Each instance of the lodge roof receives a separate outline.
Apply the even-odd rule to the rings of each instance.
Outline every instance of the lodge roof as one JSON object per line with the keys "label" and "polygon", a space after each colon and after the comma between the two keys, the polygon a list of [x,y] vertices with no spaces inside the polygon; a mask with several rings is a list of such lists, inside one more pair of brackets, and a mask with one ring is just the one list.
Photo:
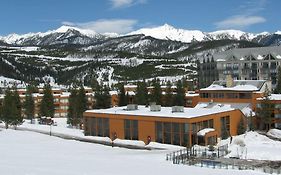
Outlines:
{"label": "lodge roof", "polygon": [[218,106],[215,108],[184,108],[184,112],[172,112],[172,107],[161,107],[161,111],[150,111],[149,107],[142,106],[138,106],[138,110],[126,110],[126,106],[120,107],[115,107],[107,109],[103,109],[87,110],[86,113],[90,113],[111,114],[125,115],[134,116],[142,116],[161,117],[182,118],[193,118],[198,117],[215,114],[225,112],[236,110],[228,105],[224,105],[222,106]]}
{"label": "lodge roof", "polygon": [[252,59],[256,60],[260,60],[267,59],[267,57],[269,54],[275,59],[281,59],[281,46],[274,46],[270,47],[262,47],[246,48],[242,48],[230,50],[214,54],[212,58],[216,61],[220,61],[243,60]]}
{"label": "lodge roof", "polygon": [[212,90],[214,91],[218,90],[227,91],[259,91],[262,87],[266,81],[267,80],[233,80],[232,86],[230,87],[228,87],[226,86],[227,82],[228,81],[222,80],[218,81],[214,81],[209,87],[200,89],[200,90],[204,91],[208,91]]}

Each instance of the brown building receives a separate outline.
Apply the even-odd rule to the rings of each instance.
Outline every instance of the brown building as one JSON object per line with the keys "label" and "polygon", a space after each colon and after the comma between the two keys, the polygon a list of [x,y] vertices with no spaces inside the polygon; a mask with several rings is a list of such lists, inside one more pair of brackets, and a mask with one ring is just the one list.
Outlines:
{"label": "brown building", "polygon": [[243,113],[239,110],[231,108],[227,106],[221,106],[213,109],[203,108],[164,107],[157,105],[153,105],[149,107],[132,105],[128,105],[127,107],[118,107],[107,109],[93,110],[89,110],[84,113],[84,125],[85,135],[109,137],[114,140],[116,138],[131,140],[142,140],[147,144],[151,141],[162,143],[186,146],[190,146],[196,144],[203,144],[201,145],[214,144],[217,142],[217,138],[221,138],[222,132],[226,132],[230,135],[237,135],[237,126],[241,118],[244,117]]}

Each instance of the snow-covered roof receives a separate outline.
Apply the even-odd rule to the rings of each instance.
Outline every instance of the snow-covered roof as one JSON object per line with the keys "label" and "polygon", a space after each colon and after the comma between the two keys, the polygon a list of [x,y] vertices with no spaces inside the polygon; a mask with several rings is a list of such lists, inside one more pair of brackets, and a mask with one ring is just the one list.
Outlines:
{"label": "snow-covered roof", "polygon": [[[281,100],[281,94],[272,94],[268,97],[269,99],[270,100]],[[257,98],[257,100],[262,100],[265,98]]]}
{"label": "snow-covered roof", "polygon": [[185,94],[186,97],[190,97],[199,96],[199,93],[192,93],[188,92]]}
{"label": "snow-covered roof", "polygon": [[128,85],[124,85],[124,88],[137,88],[137,85],[133,85],[129,84]]}
{"label": "snow-covered roof", "polygon": [[135,92],[133,91],[127,91],[126,93],[130,96],[135,96]]}
{"label": "snow-covered roof", "polygon": [[116,91],[109,91],[109,94],[112,95],[118,95],[118,92]]}
{"label": "snow-covered roof", "polygon": [[253,117],[255,114],[252,110],[252,105],[249,103],[218,103],[214,102],[210,103],[206,102],[201,102],[199,103],[195,106],[195,108],[200,109],[204,108],[215,109],[225,106],[235,109],[237,109],[241,110],[242,113],[246,116],[250,116],[250,113]]}
{"label": "snow-covered roof", "polygon": [[197,136],[204,136],[208,133],[216,130],[213,128],[205,128],[197,132]]}
{"label": "snow-covered roof", "polygon": [[229,91],[256,91],[260,90],[263,85],[266,81],[267,80],[234,80],[233,83],[234,84],[230,87],[226,87],[226,81],[214,81],[209,87],[200,89],[200,90],[204,91],[208,91],[212,90],[214,91],[218,90]]}
{"label": "snow-covered roof", "polygon": [[150,111],[150,108],[143,106],[138,106],[138,110],[126,110],[126,106],[121,107],[117,107],[106,109],[88,110],[85,112],[90,113],[95,113],[114,114],[118,114],[134,116],[147,116],[162,117],[183,118],[191,118],[209,115],[218,113],[231,111],[235,110],[235,109],[225,105],[220,107],[214,108],[184,108],[184,112],[173,112],[172,114],[172,107],[161,107],[161,111]]}
{"label": "snow-covered roof", "polygon": [[278,59],[280,59],[281,51],[281,46],[273,46],[271,47],[264,47],[246,48],[240,48],[226,51],[214,54],[213,57],[215,61],[222,62],[227,61],[234,58],[232,57],[235,57],[237,60],[241,60],[242,57],[244,61],[246,57],[247,58],[250,56],[254,57],[254,59],[259,60],[263,60],[269,54]]}

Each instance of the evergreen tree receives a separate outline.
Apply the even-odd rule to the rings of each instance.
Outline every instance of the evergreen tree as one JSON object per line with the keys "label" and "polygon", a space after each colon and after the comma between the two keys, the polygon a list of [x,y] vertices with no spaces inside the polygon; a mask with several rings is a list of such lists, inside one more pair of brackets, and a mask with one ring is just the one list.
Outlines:
{"label": "evergreen tree", "polygon": [[117,105],[122,106],[126,106],[128,103],[128,101],[127,101],[125,92],[124,85],[122,82],[119,87],[119,97],[118,95],[119,99],[119,104]]}
{"label": "evergreen tree", "polygon": [[229,136],[229,134],[225,126],[223,126],[221,132],[221,138],[223,139],[227,139]]}
{"label": "evergreen tree", "polygon": [[243,118],[242,116],[239,122],[237,127],[237,131],[238,135],[244,134],[246,130],[245,123]]}
{"label": "evergreen tree", "polygon": [[78,113],[78,117],[74,124],[77,125],[81,124],[83,118],[83,114],[87,109],[87,100],[85,90],[83,86],[81,86],[78,92],[77,98],[79,99],[77,99],[78,103],[77,106],[78,110],[77,108]]}
{"label": "evergreen tree", "polygon": [[69,91],[71,92],[69,99],[68,119],[68,123],[72,125],[73,126],[79,127],[80,123],[81,124],[83,116],[83,112],[87,109],[87,100],[84,87],[82,85],[78,91],[76,87],[75,87]]}
{"label": "evergreen tree", "polygon": [[170,81],[168,81],[166,85],[165,98],[165,106],[172,106],[173,104],[173,96],[172,85]]}
{"label": "evergreen tree", "polygon": [[269,98],[270,94],[268,87],[266,85],[264,96],[262,101],[261,102],[261,106],[259,110],[258,109],[257,114],[260,120],[259,121],[259,129],[261,130],[266,129],[264,130],[269,130],[271,126],[271,119],[272,113],[271,109],[274,108],[274,104],[271,103]]}
{"label": "evergreen tree", "polygon": [[135,95],[137,104],[142,105],[147,105],[148,101],[148,98],[147,85],[144,79],[142,82],[138,82],[137,84],[136,97]]}
{"label": "evergreen tree", "polygon": [[43,94],[43,98],[41,102],[40,109],[40,114],[41,116],[50,117],[54,117],[55,108],[54,105],[54,99],[51,88],[49,84],[45,84],[44,87]]}
{"label": "evergreen tree", "polygon": [[15,115],[13,119],[12,125],[16,126],[22,124],[23,120],[22,111],[22,105],[20,99],[19,94],[16,88],[15,87],[12,94],[12,98],[14,103],[16,107],[15,110]]}
{"label": "evergreen tree", "polygon": [[13,119],[13,115],[15,115],[15,109],[16,107],[14,103],[13,104],[12,93],[10,90],[11,89],[7,89],[5,93],[5,96],[3,101],[2,114],[1,120],[5,123],[5,128],[7,129],[10,124],[11,124]]}
{"label": "evergreen tree", "polygon": [[73,126],[75,125],[75,121],[76,121],[78,117],[78,113],[77,108],[78,102],[77,100],[78,92],[76,88],[76,87],[72,89],[71,88],[70,93],[71,93],[69,97],[69,103],[68,114],[68,118],[67,123],[72,125]]}
{"label": "evergreen tree", "polygon": [[155,80],[157,79],[155,79],[152,84],[153,86],[153,90],[151,94],[151,97],[150,102],[157,102],[155,103],[161,105],[162,103],[162,92],[159,79]]}
{"label": "evergreen tree", "polygon": [[111,106],[111,97],[110,92],[109,94],[110,88],[108,86],[104,86],[102,95],[104,103],[103,101],[103,104],[104,108],[110,108]]}
{"label": "evergreen tree", "polygon": [[111,97],[109,91],[109,87],[107,86],[102,86],[104,87],[99,86],[98,87],[95,93],[95,99],[96,101],[94,107],[96,109],[110,108],[111,104]]}
{"label": "evergreen tree", "polygon": [[95,99],[95,103],[93,107],[95,109],[102,109],[103,108],[102,105],[102,87],[99,85],[98,85],[95,90],[95,96],[94,94]]}
{"label": "evergreen tree", "polygon": [[94,76],[91,80],[91,87],[93,90],[94,91],[95,91],[99,88],[99,84],[96,78]]}
{"label": "evergreen tree", "polygon": [[34,100],[32,96],[33,90],[33,88],[30,84],[28,87],[27,85],[26,92],[24,106],[24,110],[25,108],[24,112],[28,120],[29,119],[30,119],[32,124],[32,119],[34,118],[34,114],[35,108]]}
{"label": "evergreen tree", "polygon": [[18,102],[16,98],[18,98],[13,94],[16,93],[9,90],[11,89],[7,89],[5,93],[5,95],[3,103],[2,112],[2,116],[1,120],[5,123],[5,128],[7,129],[9,125],[16,125],[20,124],[21,121],[22,123],[22,119],[23,118],[19,117],[19,107],[20,107]]}
{"label": "evergreen tree", "polygon": [[275,93],[280,94],[281,92],[281,67],[279,67],[278,70],[277,80],[277,84],[275,89]]}
{"label": "evergreen tree", "polygon": [[176,94],[174,100],[174,105],[179,106],[184,106],[185,104],[185,93],[182,82],[183,81],[179,80],[177,82],[177,87]]}

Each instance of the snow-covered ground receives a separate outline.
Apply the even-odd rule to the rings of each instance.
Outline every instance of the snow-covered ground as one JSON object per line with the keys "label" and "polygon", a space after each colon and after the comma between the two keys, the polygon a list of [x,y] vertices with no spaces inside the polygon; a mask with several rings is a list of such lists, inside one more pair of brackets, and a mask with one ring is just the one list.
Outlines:
{"label": "snow-covered ground", "polygon": [[233,175],[259,175],[263,173],[252,171],[227,170],[219,169],[212,169],[196,167],[184,165],[174,165],[170,162],[165,160],[166,150],[155,150],[151,151],[143,150],[132,150],[123,148],[113,147],[89,143],[79,142],[71,140],[66,140],[32,132],[24,131],[7,130],[3,129],[0,133],[0,156],[1,154],[0,163],[1,174],[10,175],[50,175],[93,175],[91,174],[106,175],[119,174],[126,175],[159,174],[163,175],[180,174],[193,174],[216,175],[224,174]]}
{"label": "snow-covered ground", "polygon": [[[276,160],[280,161],[281,159],[281,142],[279,141],[275,141],[263,135],[259,134],[256,132],[246,132],[248,133],[242,135],[236,136],[234,136],[232,142],[229,147],[230,153],[227,157],[238,157],[242,159],[247,159],[266,160],[272,160],[272,161]],[[229,139],[221,142],[221,144],[224,143],[229,143],[230,141]]]}

